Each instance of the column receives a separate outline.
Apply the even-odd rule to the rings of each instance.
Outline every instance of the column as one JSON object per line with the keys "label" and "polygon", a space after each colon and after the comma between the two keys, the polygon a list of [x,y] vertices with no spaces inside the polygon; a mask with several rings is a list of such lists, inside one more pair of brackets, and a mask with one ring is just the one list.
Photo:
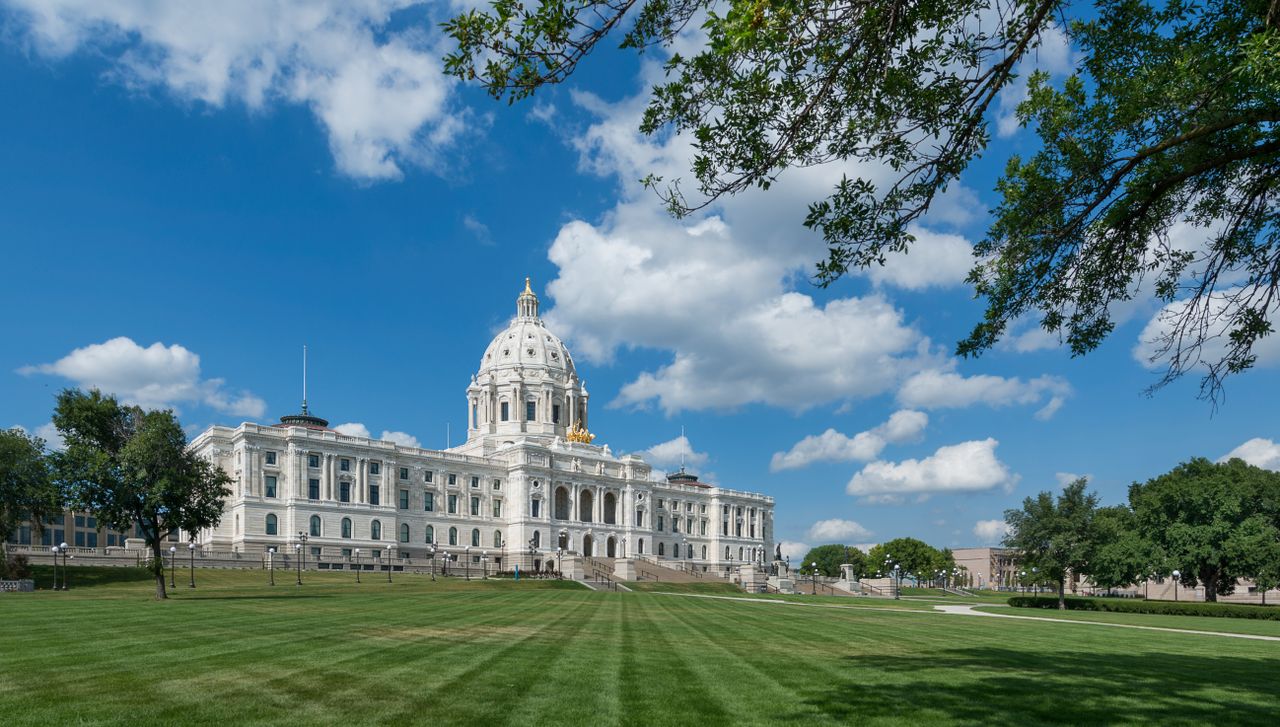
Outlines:
{"label": "column", "polygon": [[307,469],[306,467],[307,451],[299,448],[295,450],[295,469],[296,475],[294,478],[294,495],[295,499],[302,499],[305,493]]}

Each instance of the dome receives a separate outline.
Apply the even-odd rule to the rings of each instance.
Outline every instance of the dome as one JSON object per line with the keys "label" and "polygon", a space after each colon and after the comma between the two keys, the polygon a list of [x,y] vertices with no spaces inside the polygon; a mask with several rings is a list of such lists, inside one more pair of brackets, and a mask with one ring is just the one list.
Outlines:
{"label": "dome", "polygon": [[550,379],[561,382],[567,382],[576,377],[576,370],[570,353],[560,338],[548,330],[537,314],[538,306],[537,297],[531,292],[527,278],[526,287],[518,300],[517,314],[506,328],[494,337],[482,356],[477,377],[481,382],[491,376],[520,369],[524,374],[540,370]]}

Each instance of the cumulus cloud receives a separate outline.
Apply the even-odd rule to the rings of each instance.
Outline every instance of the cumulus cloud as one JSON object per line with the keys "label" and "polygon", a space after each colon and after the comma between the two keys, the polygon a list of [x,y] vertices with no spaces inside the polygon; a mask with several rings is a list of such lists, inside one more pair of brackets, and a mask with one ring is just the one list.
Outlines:
{"label": "cumulus cloud", "polygon": [[981,520],[976,522],[972,531],[974,535],[981,543],[988,544],[999,543],[1010,530],[1008,525],[1003,519],[993,519],[991,520]]}
{"label": "cumulus cloud", "polygon": [[47,59],[61,59],[79,51],[108,58],[113,64],[109,77],[133,90],[163,89],[179,101],[218,108],[236,102],[257,113],[278,102],[308,108],[324,129],[338,170],[357,179],[399,178],[405,165],[433,166],[440,152],[462,128],[462,118],[450,104],[454,82],[442,73],[440,40],[424,21],[399,30],[392,21],[396,12],[428,5],[414,0],[227,0],[223,2],[123,0],[8,0],[12,22],[29,47]]}
{"label": "cumulus cloud", "polygon": [[933,287],[945,287],[958,285],[964,282],[974,263],[973,248],[967,239],[960,235],[940,233],[916,225],[911,228],[915,241],[907,252],[888,254],[884,265],[872,266],[866,270],[866,275],[877,285],[889,285],[907,290],[918,291]]}
{"label": "cumulus cloud", "polygon": [[846,490],[849,495],[872,498],[874,502],[888,503],[899,502],[904,495],[925,496],[938,493],[977,492],[1000,487],[1011,489],[1018,479],[995,455],[997,440],[989,438],[941,447],[932,455],[923,459],[908,459],[898,463],[879,461],[869,463],[848,482]]}
{"label": "cumulus cloud", "polygon": [[709,461],[709,455],[704,452],[698,452],[693,449],[689,439],[683,434],[678,437],[655,445],[641,452],[646,460],[657,467],[672,469],[683,464],[695,467],[701,467]]}
{"label": "cumulus cloud", "polygon": [[1270,439],[1258,438],[1253,438],[1240,445],[1222,457],[1217,461],[1224,462],[1234,458],[1239,458],[1252,465],[1269,470],[1280,471],[1280,444]]}
{"label": "cumulus cloud", "polygon": [[[383,430],[377,439],[392,442],[403,446],[416,448],[421,446],[417,438],[404,432]],[[374,439],[371,432],[365,424],[357,422],[350,422],[337,425],[332,429],[344,435],[369,439]]]}
{"label": "cumulus cloud", "polygon": [[[803,557],[808,553],[811,548],[808,544],[796,541],[785,541],[780,541],[781,551],[784,558],[789,558],[794,563],[798,564]],[[798,565],[794,566],[798,568]]]}
{"label": "cumulus cloud", "polygon": [[1068,472],[1056,472],[1055,479],[1059,488],[1064,488],[1073,483],[1077,480],[1082,478],[1088,480],[1092,480],[1092,474],[1086,474],[1082,475]]}
{"label": "cumulus cloud", "polygon": [[849,539],[862,539],[870,537],[872,533],[862,525],[852,520],[834,518],[817,521],[811,526],[807,534],[808,539],[816,541],[820,543],[843,542]]}
{"label": "cumulus cloud", "polygon": [[17,371],[23,375],[44,374],[56,375],[70,380],[83,389],[96,389],[115,395],[127,403],[153,409],[174,408],[187,403],[203,404],[225,414],[255,418],[263,416],[266,406],[262,399],[246,391],[232,393],[226,390],[224,379],[201,379],[200,356],[178,344],[167,346],[158,342],[144,348],[127,337],[116,337],[105,342],[78,348],[56,362],[23,367]]}
{"label": "cumulus cloud", "polygon": [[1063,404],[1072,391],[1070,384],[1060,377],[1046,375],[1027,380],[991,375],[964,376],[953,371],[932,369],[917,373],[906,380],[898,391],[898,398],[903,404],[927,409],[968,407],[977,404],[995,407],[1042,404],[1036,415],[1040,419],[1050,418]]}
{"label": "cumulus cloud", "polygon": [[[1202,366],[1221,360],[1228,353],[1231,343],[1229,328],[1232,316],[1239,314],[1239,307],[1235,300],[1242,295],[1242,289],[1237,287],[1215,292],[1204,304],[1208,314],[1203,329],[1194,326],[1187,331],[1187,343],[1191,343],[1193,337],[1203,334],[1203,343],[1198,352],[1191,352]],[[1177,321],[1183,317],[1192,301],[1176,300],[1165,305],[1149,319],[1132,351],[1134,358],[1147,369],[1157,369],[1167,364],[1168,356],[1163,344],[1171,335],[1176,335]],[[1280,335],[1273,334],[1262,338],[1255,343],[1251,353],[1256,357],[1255,367],[1280,365]],[[1280,307],[1273,307],[1267,314],[1267,322],[1275,329],[1280,329]]]}
{"label": "cumulus cloud", "polygon": [[929,422],[927,414],[912,410],[900,410],[891,415],[889,420],[874,428],[849,437],[831,428],[819,435],[810,435],[795,444],[788,452],[776,452],[771,459],[771,472],[804,467],[817,462],[867,461],[873,459],[890,443],[900,443],[917,439]]}

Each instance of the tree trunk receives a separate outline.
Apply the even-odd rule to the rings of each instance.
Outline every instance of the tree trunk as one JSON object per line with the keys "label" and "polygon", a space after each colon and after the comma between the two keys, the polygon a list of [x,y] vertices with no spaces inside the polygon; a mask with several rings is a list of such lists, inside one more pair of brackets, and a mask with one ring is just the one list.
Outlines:
{"label": "tree trunk", "polygon": [[1206,602],[1216,602],[1217,598],[1217,573],[1216,569],[1207,569],[1202,571],[1200,580],[1204,584],[1205,590],[1205,598]]}
{"label": "tree trunk", "polygon": [[1065,576],[1059,578],[1058,585],[1059,585],[1058,598],[1058,610],[1066,610],[1065,601]]}
{"label": "tree trunk", "polygon": [[152,547],[153,553],[152,566],[152,570],[156,580],[156,600],[166,600],[167,598],[164,570],[164,562],[159,537],[152,538]]}

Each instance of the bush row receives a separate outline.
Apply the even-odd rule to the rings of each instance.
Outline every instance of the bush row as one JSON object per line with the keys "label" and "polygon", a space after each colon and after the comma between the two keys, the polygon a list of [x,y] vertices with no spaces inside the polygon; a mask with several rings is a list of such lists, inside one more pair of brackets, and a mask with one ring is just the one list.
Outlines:
{"label": "bush row", "polygon": [[[1207,602],[1182,602],[1095,598],[1069,598],[1064,601],[1068,610],[1199,616],[1272,620],[1280,621],[1280,608],[1240,604],[1231,604]],[[1008,600],[1009,605],[1015,607],[1056,609],[1058,605],[1057,597],[1016,596]]]}

